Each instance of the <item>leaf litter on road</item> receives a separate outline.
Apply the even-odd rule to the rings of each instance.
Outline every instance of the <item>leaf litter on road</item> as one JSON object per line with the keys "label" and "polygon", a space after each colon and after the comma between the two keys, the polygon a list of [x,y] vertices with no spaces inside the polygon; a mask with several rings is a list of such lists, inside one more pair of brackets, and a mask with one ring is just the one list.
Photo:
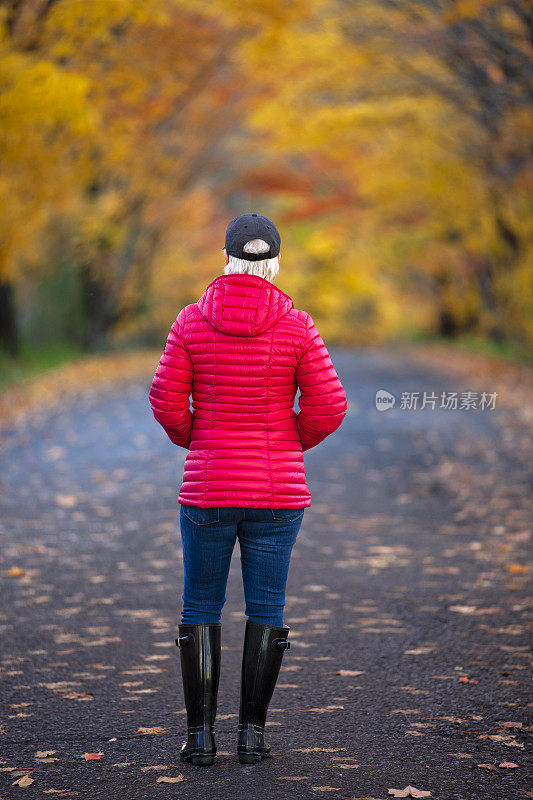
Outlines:
{"label": "leaf litter on road", "polygon": [[[520,618],[526,614],[525,600],[516,594],[525,585],[528,541],[522,491],[514,492],[520,477],[507,451],[516,449],[517,458],[526,452],[514,434],[491,450],[488,439],[476,437],[473,424],[462,429],[461,436],[442,437],[433,430],[414,434],[421,445],[412,470],[404,476],[397,460],[402,431],[390,436],[390,472],[371,462],[367,473],[376,472],[370,486],[377,490],[370,506],[364,507],[364,490],[360,494],[362,506],[355,508],[326,487],[321,504],[314,503],[315,519],[307,518],[308,553],[318,558],[304,561],[305,570],[295,573],[295,590],[305,584],[311,597],[299,604],[297,593],[289,610],[296,629],[308,648],[321,641],[309,631],[336,636],[329,624],[339,607],[344,605],[351,615],[339,627],[344,642],[351,643],[363,634],[373,638],[351,661],[332,647],[328,655],[319,656],[320,649],[305,652],[304,660],[287,665],[285,681],[298,680],[302,684],[278,682],[289,714],[307,710],[297,701],[310,669],[316,674],[317,684],[328,688],[321,696],[312,695],[317,708],[307,718],[316,720],[317,736],[305,742],[309,747],[294,750],[296,777],[301,776],[305,761],[322,752],[338,753],[335,770],[346,771],[342,784],[345,789],[363,776],[358,760],[342,753],[346,748],[312,747],[321,742],[335,745],[354,712],[371,710],[373,694],[368,689],[377,688],[384,699],[392,681],[419,701],[419,723],[413,723],[415,709],[395,708],[411,705],[401,699],[376,707],[367,718],[374,735],[384,736],[394,726],[420,734],[413,743],[440,758],[444,769],[448,758],[453,757],[458,789],[468,796],[468,781],[477,760],[489,762],[497,754],[485,779],[514,781],[517,787],[525,771],[503,760],[505,747],[515,747],[514,756],[522,756],[521,723],[503,725],[497,717],[519,718],[520,692],[526,686],[518,659],[527,656],[525,641],[511,642],[528,633]],[[61,458],[45,465],[51,477],[57,463],[73,469],[70,479],[59,469],[56,484],[43,493],[39,509],[25,512],[30,507],[14,483],[8,487],[17,503],[16,517],[6,508],[6,521],[15,523],[16,536],[9,540],[3,578],[13,596],[14,608],[23,610],[41,632],[47,647],[44,657],[14,649],[12,660],[5,660],[5,675],[13,681],[13,691],[41,692],[34,705],[55,704],[60,726],[76,704],[76,712],[82,719],[86,709],[99,703],[118,731],[122,713],[133,715],[126,738],[142,737],[136,770],[127,771],[128,778],[141,769],[139,762],[149,763],[150,735],[172,731],[175,711],[164,707],[165,692],[174,690],[169,655],[152,652],[173,645],[159,641],[174,624],[172,614],[162,612],[159,603],[151,604],[150,585],[166,590],[165,582],[174,587],[176,577],[164,568],[163,562],[173,563],[177,527],[170,504],[152,524],[147,513],[146,524],[153,537],[139,537],[144,525],[131,501],[137,493],[148,508],[151,496],[157,497],[157,481],[165,460],[160,454],[152,461],[148,444],[143,451],[156,478],[150,484],[132,462],[127,478],[115,478],[112,462],[106,474],[92,476],[103,496],[91,503],[92,486],[83,485],[83,470],[100,467],[99,454],[83,444],[85,464],[79,459],[75,437],[80,427],[74,424],[67,437],[56,441],[57,431],[47,429],[46,449],[61,447]],[[113,709],[107,698],[121,697],[111,685],[114,669],[117,677],[131,678],[130,688],[149,689],[140,693],[134,710]],[[340,489],[361,474],[359,453],[343,449],[341,442],[336,478],[330,482]],[[424,498],[436,481],[442,498],[451,497],[440,520],[437,516],[429,539]],[[97,649],[110,644],[108,665],[101,650],[93,659],[102,665],[83,663],[84,673],[63,672],[87,641]],[[399,484],[393,496],[409,495],[411,520],[387,506],[385,492],[390,476]],[[397,605],[413,598],[414,587],[425,595],[419,609],[424,627],[418,627],[418,617],[409,618]],[[112,543],[120,571],[108,571],[105,560],[92,564],[91,559],[107,542]],[[346,677],[363,672],[372,677],[369,687],[353,687],[349,680],[330,687],[333,672]],[[378,668],[377,654],[384,648],[394,648],[391,652],[400,669],[394,675]],[[356,607],[340,581],[341,564],[359,583]],[[315,776],[315,792],[339,795],[336,778]],[[79,584],[66,595],[54,595],[53,585],[60,576],[70,576]],[[115,663],[112,635],[119,632],[124,647],[132,645],[124,663]],[[9,718],[10,732],[24,739],[32,721]],[[408,633],[392,643],[393,615],[397,615]],[[111,690],[99,693],[91,682],[100,668]],[[27,736],[29,765],[39,763],[33,753],[39,742]],[[414,583],[398,574],[409,564],[419,570]],[[323,570],[312,572],[326,556],[335,578],[330,581]],[[106,434],[106,419],[115,419],[113,407],[106,403],[106,414],[101,416],[101,433]],[[321,739],[318,721],[331,724],[333,738]],[[58,764],[47,764],[46,775],[59,774],[66,762],[63,756]],[[333,464],[317,459],[316,475],[327,475]],[[84,616],[91,617],[95,617],[89,636],[79,628]],[[36,449],[33,495],[38,498],[39,463]],[[490,691],[501,700],[488,709],[482,700]],[[377,600],[370,575],[378,575],[382,592]],[[101,610],[115,615],[115,621],[103,629],[110,620],[95,616]],[[473,743],[483,748],[473,755],[459,752]],[[93,538],[89,521],[98,518],[99,533]],[[154,718],[162,727],[136,728]],[[48,737],[44,746],[61,747],[59,739]],[[362,795],[375,793],[372,783],[356,792]],[[448,640],[440,635],[452,626],[454,636]],[[56,504],[54,494],[65,494],[69,499]],[[78,529],[81,539],[70,539],[70,530]],[[491,737],[509,733],[517,737],[503,740]],[[47,662],[47,652],[53,656],[57,647],[57,662]],[[65,712],[57,709],[57,699],[64,700]],[[353,469],[344,480],[344,469],[352,463]],[[7,574],[8,565],[15,565],[15,575]],[[336,710],[330,703],[343,703],[345,708]],[[125,491],[120,495],[117,488],[123,479]],[[363,738],[371,735],[368,727],[361,731]],[[123,464],[128,456],[116,450]],[[64,416],[69,426],[73,420],[69,413]],[[114,491],[121,504],[113,505]],[[397,757],[391,744],[388,756]],[[53,683],[41,683],[43,674]],[[351,690],[360,689],[357,701]],[[131,558],[133,545],[139,558]],[[380,779],[387,774],[385,761]],[[375,643],[378,633],[382,638],[378,647]],[[156,758],[173,757],[161,752]],[[126,396],[124,409],[132,405]],[[76,684],[61,680],[69,676]],[[17,623],[8,616],[8,626]],[[384,505],[376,512],[376,501]],[[497,681],[500,674],[510,680]],[[98,741],[98,730],[90,733]],[[108,586],[103,597],[99,589]],[[154,645],[147,637],[154,633]],[[463,665],[459,674],[455,664]],[[83,692],[86,686],[94,695]]]}

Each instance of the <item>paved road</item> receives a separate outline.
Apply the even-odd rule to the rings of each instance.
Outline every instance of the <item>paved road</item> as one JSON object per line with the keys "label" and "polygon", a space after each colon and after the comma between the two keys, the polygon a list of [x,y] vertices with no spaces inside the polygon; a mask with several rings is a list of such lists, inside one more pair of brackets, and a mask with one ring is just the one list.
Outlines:
{"label": "paved road", "polygon": [[[532,796],[527,777],[527,715],[526,554],[528,531],[527,445],[524,433],[504,410],[484,411],[374,409],[375,391],[469,391],[450,375],[421,368],[398,352],[334,352],[333,358],[349,395],[349,413],[339,431],[305,457],[313,504],[306,512],[291,565],[286,613],[292,640],[272,703],[267,732],[275,756],[258,767],[239,766],[234,752],[244,615],[237,546],[233,559],[223,620],[223,664],[217,729],[219,756],[210,770],[180,764],[178,754],[186,723],[174,637],[182,589],[177,497],[185,452],[169,443],[151,415],[147,399],[149,379],[77,401],[24,431],[5,433],[1,441],[2,639],[1,798],[79,797],[85,800],[131,800],[155,797],[216,798],[388,798],[387,789],[411,786],[431,792],[431,800],[513,800]],[[12,784],[27,775],[34,781],[26,787]],[[183,775],[182,783],[156,781]],[[86,761],[84,753],[102,754]]]}

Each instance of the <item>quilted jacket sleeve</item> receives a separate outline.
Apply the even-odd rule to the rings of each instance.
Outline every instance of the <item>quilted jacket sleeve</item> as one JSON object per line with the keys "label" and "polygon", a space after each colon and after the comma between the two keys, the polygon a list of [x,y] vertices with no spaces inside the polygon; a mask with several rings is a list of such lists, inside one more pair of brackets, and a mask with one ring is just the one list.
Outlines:
{"label": "quilted jacket sleeve", "polygon": [[298,365],[296,373],[297,382],[300,389],[299,405],[300,409],[296,416],[297,426],[303,451],[308,450],[318,444],[339,427],[347,411],[347,400],[345,391],[334,368],[326,347],[311,317],[308,314],[305,344]]}
{"label": "quilted jacket sleeve", "polygon": [[149,400],[155,419],[161,424],[171,441],[175,444],[188,449],[190,445],[192,426],[192,414],[190,409],[189,398],[192,391],[193,375],[193,365],[189,354],[182,338],[183,310],[172,326],[149,392]]}

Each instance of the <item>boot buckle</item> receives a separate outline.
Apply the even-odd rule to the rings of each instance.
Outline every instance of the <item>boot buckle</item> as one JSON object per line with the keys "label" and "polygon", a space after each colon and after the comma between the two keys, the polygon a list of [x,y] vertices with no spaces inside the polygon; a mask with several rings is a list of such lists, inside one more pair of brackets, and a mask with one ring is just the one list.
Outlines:
{"label": "boot buckle", "polygon": [[278,639],[274,642],[277,648],[277,649],[282,650],[290,649],[290,643],[291,642],[286,639]]}
{"label": "boot buckle", "polygon": [[185,645],[189,643],[194,638],[192,634],[186,634],[186,635],[178,637],[175,641],[176,641],[176,645],[180,648]]}

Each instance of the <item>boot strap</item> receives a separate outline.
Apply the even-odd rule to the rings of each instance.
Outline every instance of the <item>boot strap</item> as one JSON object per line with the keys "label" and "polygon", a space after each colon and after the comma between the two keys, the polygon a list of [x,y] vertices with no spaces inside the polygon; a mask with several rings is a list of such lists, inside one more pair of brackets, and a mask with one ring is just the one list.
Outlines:
{"label": "boot strap", "polygon": [[214,723],[205,722],[207,723],[197,725],[195,726],[188,726],[187,730],[190,733],[200,732],[207,728],[211,729],[211,731],[214,731],[214,727],[215,727]]}
{"label": "boot strap", "polygon": [[186,635],[178,637],[175,641],[176,641],[176,645],[180,648],[185,645],[189,644],[190,642],[195,640],[194,639],[193,634],[186,634]]}

